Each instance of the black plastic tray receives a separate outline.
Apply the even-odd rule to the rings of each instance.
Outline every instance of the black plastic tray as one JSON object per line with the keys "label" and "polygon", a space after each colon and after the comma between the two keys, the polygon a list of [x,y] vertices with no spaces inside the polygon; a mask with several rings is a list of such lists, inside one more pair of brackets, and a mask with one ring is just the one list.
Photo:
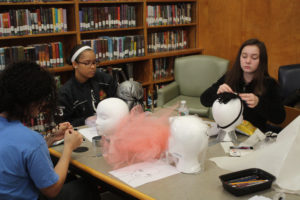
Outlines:
{"label": "black plastic tray", "polygon": [[[239,196],[248,194],[264,190],[270,188],[273,182],[276,178],[276,177],[269,173],[261,169],[257,168],[251,168],[249,169],[243,170],[231,173],[226,174],[219,176],[220,179],[223,185],[224,189],[236,196]],[[242,183],[243,182],[247,181],[247,177],[251,177],[255,176],[260,180],[266,180],[266,182],[258,183],[256,185],[246,184],[240,184],[239,186],[235,185],[232,185],[232,183],[237,183],[240,179]]]}

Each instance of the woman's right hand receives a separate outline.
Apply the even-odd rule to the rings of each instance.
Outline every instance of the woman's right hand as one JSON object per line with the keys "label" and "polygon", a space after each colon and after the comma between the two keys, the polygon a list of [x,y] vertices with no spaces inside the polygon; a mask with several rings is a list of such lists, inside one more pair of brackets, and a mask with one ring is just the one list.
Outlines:
{"label": "woman's right hand", "polygon": [[82,135],[78,132],[72,129],[69,129],[65,131],[64,139],[64,143],[65,147],[68,147],[72,149],[70,150],[73,150],[80,146],[83,140],[83,139]]}
{"label": "woman's right hand", "polygon": [[220,85],[217,91],[217,95],[218,94],[226,92],[230,93],[234,93],[230,86],[224,83],[225,84]]}

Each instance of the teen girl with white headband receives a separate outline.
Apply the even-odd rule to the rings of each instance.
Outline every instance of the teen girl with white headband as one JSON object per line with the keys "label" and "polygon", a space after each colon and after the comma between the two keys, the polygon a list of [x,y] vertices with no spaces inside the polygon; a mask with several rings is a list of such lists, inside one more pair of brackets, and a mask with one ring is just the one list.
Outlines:
{"label": "teen girl with white headband", "polygon": [[74,69],[74,73],[70,80],[69,80],[63,85],[59,91],[59,108],[60,112],[58,113],[59,117],[59,121],[68,121],[74,126],[79,126],[84,125],[86,118],[91,116],[95,114],[98,103],[104,98],[116,96],[115,95],[117,84],[110,75],[99,71],[96,67],[96,57],[93,49],[89,46],[81,44],[76,46],[72,49],[71,54],[67,62],[68,64],[72,65]]}

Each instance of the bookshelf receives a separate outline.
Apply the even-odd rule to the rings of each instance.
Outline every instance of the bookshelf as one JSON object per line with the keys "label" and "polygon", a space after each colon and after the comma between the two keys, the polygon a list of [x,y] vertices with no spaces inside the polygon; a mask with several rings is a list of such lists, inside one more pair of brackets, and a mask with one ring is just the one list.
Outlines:
{"label": "bookshelf", "polygon": [[[143,51],[125,55],[118,52],[119,57],[103,58],[99,57],[98,67],[102,67],[129,63],[133,63],[133,72],[134,80],[141,82],[143,86],[152,93],[156,84],[161,84],[171,82],[173,78],[172,74],[158,79],[153,77],[153,72],[155,72],[155,60],[164,58],[171,60],[178,56],[182,56],[194,54],[201,54],[202,50],[199,46],[197,31],[199,24],[197,14],[199,6],[197,0],[119,0],[115,1],[105,0],[67,0],[63,1],[49,0],[38,0],[21,2],[16,0],[0,0],[0,13],[13,13],[20,9],[24,13],[32,13],[29,18],[25,16],[25,24],[32,20],[31,26],[33,30],[26,31],[25,25],[25,34],[21,35],[6,34],[13,29],[3,27],[3,20],[1,21],[3,30],[0,28],[0,48],[18,46],[26,47],[31,45],[42,44],[47,44],[59,42],[62,44],[63,63],[59,66],[55,65],[49,67],[50,71],[57,75],[61,75],[63,83],[67,80],[72,70],[71,66],[65,64],[65,60],[74,44],[78,44],[84,41],[93,40],[100,38],[103,40],[110,38],[114,41],[119,40],[117,44],[127,46],[124,37],[129,37],[136,44],[137,48],[143,48]],[[36,11],[40,9],[46,13],[55,12],[54,17],[46,19],[46,24],[50,22],[50,28],[40,31],[38,22],[35,22]],[[64,9],[66,13],[65,18],[66,27],[55,31],[55,27],[51,29],[51,22],[61,22],[55,18],[56,10]],[[172,66],[166,66],[169,71]],[[140,38],[136,39],[137,34]],[[13,20],[13,16],[9,19]]]}

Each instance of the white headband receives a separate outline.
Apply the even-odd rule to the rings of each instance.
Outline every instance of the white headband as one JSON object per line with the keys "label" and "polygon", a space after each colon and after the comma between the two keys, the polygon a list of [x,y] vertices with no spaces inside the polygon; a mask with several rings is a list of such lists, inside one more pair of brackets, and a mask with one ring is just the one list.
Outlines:
{"label": "white headband", "polygon": [[87,49],[91,49],[92,51],[92,48],[88,46],[84,46],[80,48],[73,54],[73,55],[71,59],[71,62],[74,62],[78,55],[83,52],[83,51]]}

